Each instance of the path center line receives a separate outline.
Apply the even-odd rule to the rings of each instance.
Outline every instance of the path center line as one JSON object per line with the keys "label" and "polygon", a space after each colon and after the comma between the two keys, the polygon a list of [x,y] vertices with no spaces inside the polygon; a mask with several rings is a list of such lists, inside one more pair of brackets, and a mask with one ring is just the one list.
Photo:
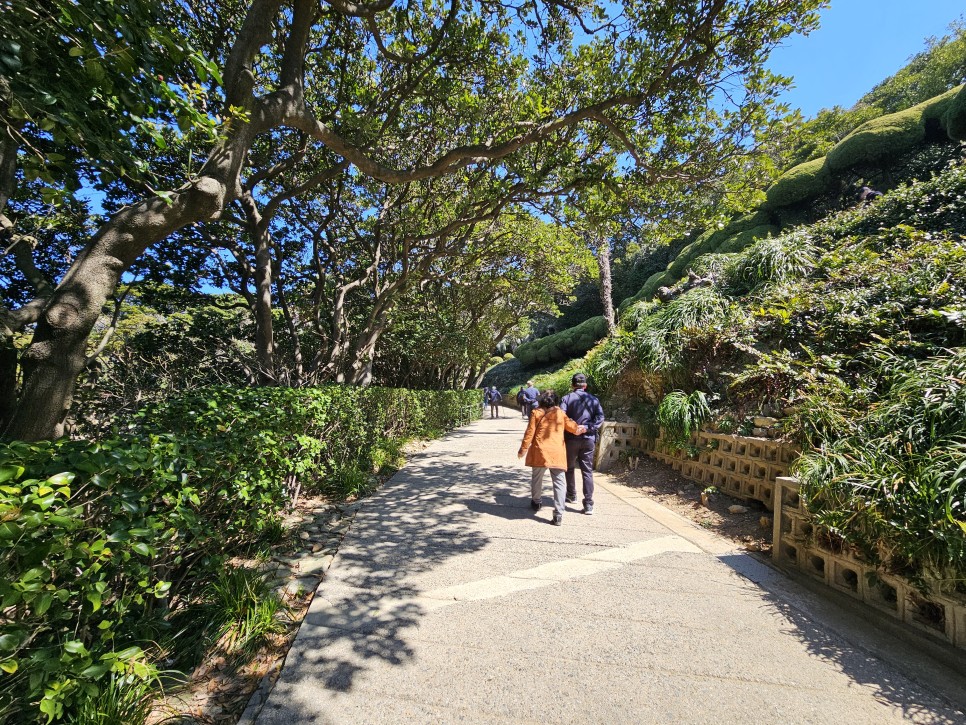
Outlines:
{"label": "path center line", "polygon": [[476,581],[437,589],[422,593],[419,597],[453,602],[488,599],[506,595],[518,591],[539,588],[560,582],[616,569],[634,561],[668,552],[703,553],[701,549],[682,537],[673,535],[636,542],[626,547],[617,547],[595,552],[576,558],[563,560]]}

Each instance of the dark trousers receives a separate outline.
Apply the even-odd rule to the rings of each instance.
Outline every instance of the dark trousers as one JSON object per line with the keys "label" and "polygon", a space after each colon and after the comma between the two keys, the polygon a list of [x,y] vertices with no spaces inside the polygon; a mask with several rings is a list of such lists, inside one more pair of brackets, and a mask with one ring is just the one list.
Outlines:
{"label": "dark trousers", "polygon": [[499,407],[498,403],[492,403],[490,406],[491,418],[500,418],[499,411]]}
{"label": "dark trousers", "polygon": [[580,438],[566,439],[566,445],[568,466],[566,474],[567,497],[576,497],[576,470],[579,466],[582,475],[583,489],[583,505],[593,504],[594,485],[593,478],[593,464],[596,442],[594,438]]}

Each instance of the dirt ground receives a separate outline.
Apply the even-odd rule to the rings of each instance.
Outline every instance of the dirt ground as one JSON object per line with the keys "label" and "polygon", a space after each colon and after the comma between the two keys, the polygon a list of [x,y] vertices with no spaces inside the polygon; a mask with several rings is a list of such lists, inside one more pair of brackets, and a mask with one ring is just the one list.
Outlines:
{"label": "dirt ground", "polygon": [[[709,492],[706,496],[707,505],[702,503],[702,493],[706,485],[688,480],[668,466],[646,457],[641,457],[636,468],[631,470],[626,463],[619,464],[608,472],[617,482],[628,487],[638,489],[661,504],[707,529],[733,541],[748,551],[769,553],[771,549],[772,529],[772,514],[759,501],[747,501],[733,498],[723,493]],[[729,507],[738,505],[748,510],[741,513],[731,513]]]}

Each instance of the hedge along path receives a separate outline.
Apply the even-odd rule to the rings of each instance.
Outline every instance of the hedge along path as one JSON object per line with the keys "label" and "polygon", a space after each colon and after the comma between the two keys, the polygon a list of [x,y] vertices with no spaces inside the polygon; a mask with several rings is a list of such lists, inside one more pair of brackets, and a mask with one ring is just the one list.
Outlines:
{"label": "hedge along path", "polygon": [[162,723],[174,716],[199,718],[206,722],[235,724],[253,702],[262,702],[280,671],[286,653],[305,614],[312,595],[330,564],[361,505],[361,501],[333,504],[325,499],[303,499],[297,510],[285,516],[288,531],[286,543],[267,561],[239,560],[231,562],[232,566],[257,569],[288,608],[284,617],[289,629],[264,643],[252,659],[237,666],[217,647],[209,652],[184,685],[172,690],[153,707],[149,723]]}
{"label": "hedge along path", "polygon": [[474,422],[435,442],[365,501],[316,594],[276,684],[260,712],[248,714],[259,725],[299,722],[366,723],[395,722],[759,722],[849,719],[856,722],[959,721],[965,713],[951,702],[965,690],[921,685],[909,672],[936,672],[920,653],[890,640],[874,628],[818,600],[760,563],[640,495],[597,473],[596,514],[588,518],[571,506],[562,527],[550,527],[549,491],[536,515],[529,508],[529,471],[515,458],[525,421],[512,417]]}
{"label": "hedge along path", "polygon": [[109,683],[113,672],[129,672],[147,681],[163,666],[157,660],[162,649],[179,652],[212,634],[209,621],[177,632],[162,648],[144,631],[152,625],[160,630],[193,603],[204,601],[208,588],[224,570],[223,562],[246,554],[304,485],[335,497],[354,495],[376,469],[391,461],[401,439],[433,436],[480,414],[479,391],[417,391],[332,386],[315,389],[221,387],[197,390],[140,412],[121,435],[100,441],[14,442],[0,445],[0,595],[5,615],[0,621],[0,669],[10,677],[0,677],[0,719],[29,723],[48,715],[68,721]]}

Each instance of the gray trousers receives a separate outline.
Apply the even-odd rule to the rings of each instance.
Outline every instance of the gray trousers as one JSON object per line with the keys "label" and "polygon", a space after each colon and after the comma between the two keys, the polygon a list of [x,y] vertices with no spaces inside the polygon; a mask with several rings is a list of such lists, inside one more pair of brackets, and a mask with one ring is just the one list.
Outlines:
{"label": "gray trousers", "polygon": [[549,470],[553,489],[554,508],[557,513],[562,516],[565,511],[566,479],[566,470],[560,469],[541,467],[533,467],[531,477],[531,499],[535,501],[540,501],[542,494],[542,484],[545,471]]}

